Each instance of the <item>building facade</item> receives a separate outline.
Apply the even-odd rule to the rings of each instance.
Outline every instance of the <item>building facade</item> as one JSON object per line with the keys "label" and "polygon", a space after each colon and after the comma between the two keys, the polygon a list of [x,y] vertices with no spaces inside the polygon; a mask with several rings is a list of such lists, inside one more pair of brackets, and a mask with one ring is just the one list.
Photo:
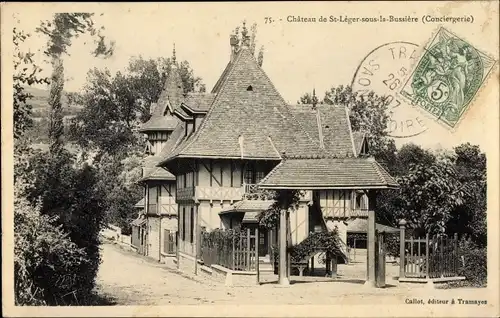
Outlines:
{"label": "building facade", "polygon": [[[290,105],[280,95],[249,48],[250,38],[244,25],[240,42],[233,34],[230,39],[231,53],[228,64],[210,93],[196,94],[169,94],[167,102],[169,112],[180,121],[173,147],[163,147],[156,168],[166,169],[175,176],[175,181],[179,239],[177,244],[179,267],[190,271],[196,268],[196,260],[199,255],[200,231],[257,226],[257,215],[272,204],[272,200],[258,194],[263,189],[297,189],[305,190],[297,209],[290,217],[292,244],[297,244],[304,240],[311,232],[337,229],[343,242],[347,242],[347,227],[350,220],[367,217],[373,206],[376,191],[396,186],[395,180],[373,159],[364,157],[367,147],[364,135],[352,132],[347,108],[339,106],[318,104],[316,100],[310,105]],[[259,239],[260,252],[264,257],[269,251],[269,246],[276,242],[276,231],[262,229]]]}

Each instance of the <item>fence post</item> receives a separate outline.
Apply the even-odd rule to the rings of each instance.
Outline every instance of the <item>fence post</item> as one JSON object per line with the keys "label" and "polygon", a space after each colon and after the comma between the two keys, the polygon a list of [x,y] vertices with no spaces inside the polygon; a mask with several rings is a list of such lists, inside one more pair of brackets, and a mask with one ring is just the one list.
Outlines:
{"label": "fence post", "polygon": [[429,252],[430,254],[429,241],[429,233],[426,233],[426,252],[426,279],[429,279],[430,277],[430,270],[429,263],[430,265],[429,259],[430,257]]}
{"label": "fence post", "polygon": [[231,264],[232,268],[230,269],[234,270],[235,264],[235,233],[232,237],[232,249],[231,260]]}
{"label": "fence post", "polygon": [[[260,266],[259,257],[259,244],[260,238],[259,233],[259,229],[258,224],[255,230],[255,256],[256,266],[256,270],[257,276],[256,274],[257,283],[259,286],[260,277],[259,264]],[[274,264],[273,265],[274,267]]]}
{"label": "fence post", "polygon": [[441,277],[444,277],[444,268],[445,270],[444,263],[444,253],[443,255],[444,249],[443,237],[441,234],[440,239],[440,270]]}
{"label": "fence post", "polygon": [[453,269],[454,275],[458,276],[458,254],[459,256],[458,249],[458,234],[456,233],[454,233],[454,239],[453,258]]}
{"label": "fence post", "polygon": [[251,241],[250,234],[250,228],[247,228],[247,240],[246,263],[245,269],[248,271],[250,271],[250,262],[251,260],[250,255],[251,251],[250,247]]}
{"label": "fence post", "polygon": [[399,223],[400,229],[400,271],[399,278],[403,278],[405,275],[405,231],[406,221],[402,218]]}

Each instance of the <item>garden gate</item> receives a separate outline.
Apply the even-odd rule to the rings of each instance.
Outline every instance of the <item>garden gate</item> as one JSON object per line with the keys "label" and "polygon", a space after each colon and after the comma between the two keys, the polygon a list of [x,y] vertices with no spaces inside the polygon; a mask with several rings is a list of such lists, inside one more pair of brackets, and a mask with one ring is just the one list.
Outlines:
{"label": "garden gate", "polygon": [[451,237],[444,235],[436,236],[438,235],[430,236],[428,233],[425,237],[417,238],[412,237],[405,238],[404,227],[401,227],[400,250],[400,277],[409,278],[423,278],[430,279],[434,278],[455,277],[459,276],[459,261],[460,259],[458,245],[458,236],[456,234]]}

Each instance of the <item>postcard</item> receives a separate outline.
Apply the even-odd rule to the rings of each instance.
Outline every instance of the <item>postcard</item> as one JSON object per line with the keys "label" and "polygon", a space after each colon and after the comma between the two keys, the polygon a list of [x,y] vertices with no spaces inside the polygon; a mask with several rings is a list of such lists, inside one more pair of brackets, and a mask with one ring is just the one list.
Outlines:
{"label": "postcard", "polygon": [[2,305],[6,317],[82,316],[269,317],[287,316],[396,317],[499,317],[498,193],[499,189],[499,1],[354,1],[306,2],[52,3],[2,3],[2,173]]}

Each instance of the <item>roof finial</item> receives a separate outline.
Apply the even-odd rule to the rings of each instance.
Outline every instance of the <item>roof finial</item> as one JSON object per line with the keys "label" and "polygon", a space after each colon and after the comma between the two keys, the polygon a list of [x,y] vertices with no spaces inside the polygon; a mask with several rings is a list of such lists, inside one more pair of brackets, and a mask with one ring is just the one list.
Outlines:
{"label": "roof finial", "polygon": [[247,47],[248,48],[250,44],[250,36],[248,36],[248,31],[246,27],[246,22],[244,19],[243,24],[243,26],[241,34],[242,34],[241,46],[243,47]]}
{"label": "roof finial", "polygon": [[246,26],[246,20],[243,21],[242,36],[245,37],[246,37],[246,36],[248,32]]}
{"label": "roof finial", "polygon": [[175,65],[176,62],[176,56],[175,43],[173,43],[173,49],[172,60]]}
{"label": "roof finial", "polygon": [[315,109],[318,102],[318,100],[316,96],[315,89],[316,88],[313,88],[312,99],[312,105],[313,109]]}

